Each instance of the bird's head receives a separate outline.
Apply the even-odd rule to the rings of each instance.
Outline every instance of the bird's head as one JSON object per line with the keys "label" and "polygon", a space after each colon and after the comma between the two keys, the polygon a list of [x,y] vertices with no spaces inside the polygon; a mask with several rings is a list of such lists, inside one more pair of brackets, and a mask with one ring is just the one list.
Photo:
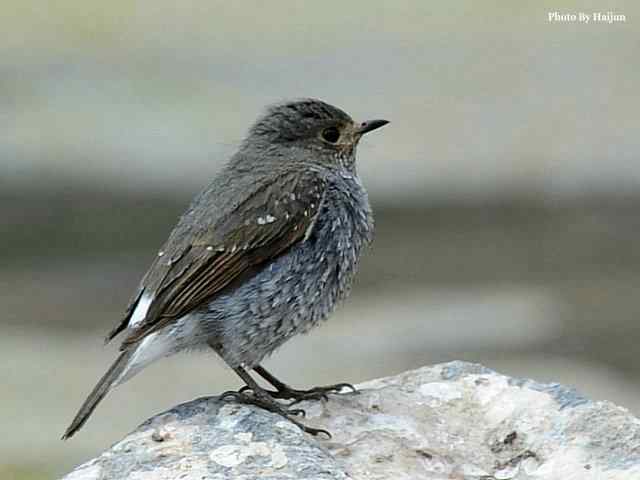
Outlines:
{"label": "bird's head", "polygon": [[356,122],[342,110],[317,99],[303,99],[274,105],[268,108],[263,116],[258,119],[250,129],[243,145],[244,149],[268,151],[270,156],[274,154],[288,158],[292,161],[313,161],[325,164],[339,163],[351,169],[355,160],[356,147],[363,135],[387,124],[388,120],[371,120],[360,123]]}

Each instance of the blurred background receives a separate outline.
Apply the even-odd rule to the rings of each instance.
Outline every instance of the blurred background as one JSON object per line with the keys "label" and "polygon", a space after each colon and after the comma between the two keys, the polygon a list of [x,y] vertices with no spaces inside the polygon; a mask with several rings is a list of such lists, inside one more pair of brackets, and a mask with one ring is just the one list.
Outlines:
{"label": "blurred background", "polygon": [[[265,104],[291,97],[314,96],[343,107],[357,119],[389,118],[392,124],[366,138],[359,151],[359,170],[371,194],[378,231],[351,299],[321,329],[290,342],[266,364],[294,386],[364,380],[456,358],[481,363],[507,374],[566,383],[594,398],[611,400],[640,414],[640,362],[636,361],[640,336],[640,168],[639,101],[640,8],[636,2],[504,2],[482,1],[308,2],[130,1],[62,0],[55,2],[4,0],[0,3],[0,372],[0,477],[24,480],[57,477],[103,450],[151,415],[182,401],[239,387],[240,381],[211,355],[178,356],[158,363],[110,395],[78,436],[65,444],[58,440],[82,400],[114,358],[118,343],[103,348],[102,338],[121,317],[129,296],[190,198],[207,183],[234,149]],[[626,23],[549,23],[548,12],[624,13]]]}

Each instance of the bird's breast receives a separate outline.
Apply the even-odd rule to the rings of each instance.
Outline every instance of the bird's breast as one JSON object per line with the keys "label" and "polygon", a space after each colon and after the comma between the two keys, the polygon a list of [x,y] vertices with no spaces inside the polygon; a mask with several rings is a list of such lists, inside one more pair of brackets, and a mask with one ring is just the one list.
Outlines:
{"label": "bird's breast", "polygon": [[322,290],[337,301],[348,294],[362,254],[366,246],[371,242],[373,234],[373,217],[366,192],[356,177],[330,185],[327,191],[312,232],[302,248],[306,253],[307,258],[312,258],[315,269],[323,274],[317,279]]}

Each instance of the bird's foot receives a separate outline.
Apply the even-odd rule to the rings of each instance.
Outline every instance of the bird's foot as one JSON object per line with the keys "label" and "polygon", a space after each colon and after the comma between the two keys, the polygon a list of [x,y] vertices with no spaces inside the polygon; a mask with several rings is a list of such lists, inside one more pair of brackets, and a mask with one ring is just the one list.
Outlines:
{"label": "bird's foot", "polygon": [[315,436],[320,434],[324,434],[331,439],[331,435],[327,430],[308,427],[294,417],[299,416],[306,417],[306,412],[302,409],[292,409],[277,402],[271,395],[271,393],[263,390],[255,391],[248,387],[244,387],[238,391],[229,391],[222,394],[220,398],[223,400],[231,399],[239,403],[254,405],[282,416],[297,426],[305,432]]}
{"label": "bird's foot", "polygon": [[[357,389],[350,383],[339,383],[331,385],[315,387],[307,390],[303,390],[295,389],[285,384],[278,385],[276,390],[267,390],[268,394],[273,398],[287,400],[291,400],[289,405],[293,405],[302,401],[309,400],[319,400],[328,401],[328,394],[341,394],[343,389],[350,389],[352,393],[357,393]],[[245,386],[240,389],[240,393],[251,390],[249,386]]]}
{"label": "bird's foot", "polygon": [[289,400],[292,400],[291,405],[298,403],[305,400],[319,400],[328,401],[328,394],[340,394],[343,389],[350,389],[353,394],[357,392],[356,388],[352,385],[348,383],[339,383],[331,385],[315,387],[307,390],[300,390],[292,388],[286,385],[271,394],[274,398]]}

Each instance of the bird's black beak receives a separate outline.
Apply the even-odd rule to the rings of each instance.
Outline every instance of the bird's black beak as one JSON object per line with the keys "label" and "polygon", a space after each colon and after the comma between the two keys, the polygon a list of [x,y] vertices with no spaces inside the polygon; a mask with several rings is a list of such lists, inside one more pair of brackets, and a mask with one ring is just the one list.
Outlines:
{"label": "bird's black beak", "polygon": [[363,122],[358,129],[358,133],[361,135],[370,132],[383,126],[389,123],[389,121],[381,119],[372,120]]}

